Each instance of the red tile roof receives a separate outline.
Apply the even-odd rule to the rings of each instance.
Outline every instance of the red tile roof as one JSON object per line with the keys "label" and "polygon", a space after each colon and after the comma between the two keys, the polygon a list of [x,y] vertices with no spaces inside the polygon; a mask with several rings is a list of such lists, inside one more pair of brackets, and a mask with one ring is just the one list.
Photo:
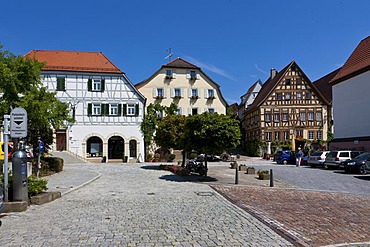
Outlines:
{"label": "red tile roof", "polygon": [[41,62],[45,62],[46,64],[43,69],[49,71],[71,71],[86,72],[109,73],[117,73],[122,74],[123,72],[119,69],[101,52],[85,52],[69,51],[47,50],[33,50],[24,56],[26,57],[33,58]]}
{"label": "red tile roof", "polygon": [[336,84],[353,77],[370,70],[370,36],[366,37],[368,38],[363,39],[350,56],[338,73],[331,81],[330,83],[335,84]]}

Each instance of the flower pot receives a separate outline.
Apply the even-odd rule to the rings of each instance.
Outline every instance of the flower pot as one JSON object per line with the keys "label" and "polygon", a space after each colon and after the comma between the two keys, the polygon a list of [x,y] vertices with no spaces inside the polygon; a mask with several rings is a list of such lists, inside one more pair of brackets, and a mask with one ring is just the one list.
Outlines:
{"label": "flower pot", "polygon": [[255,174],[255,168],[248,167],[246,170],[246,174]]}
{"label": "flower pot", "polygon": [[270,174],[266,174],[263,173],[259,174],[259,179],[262,180],[269,180],[270,178]]}

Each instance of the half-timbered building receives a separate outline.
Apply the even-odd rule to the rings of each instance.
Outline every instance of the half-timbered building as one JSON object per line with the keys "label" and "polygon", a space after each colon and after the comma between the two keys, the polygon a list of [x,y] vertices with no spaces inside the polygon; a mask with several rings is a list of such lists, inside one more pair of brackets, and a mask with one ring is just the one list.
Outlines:
{"label": "half-timbered building", "polygon": [[[246,142],[255,141],[264,144],[272,143],[272,147],[278,147],[284,144],[293,147],[304,147],[306,140],[312,142],[311,143],[327,139],[328,109],[328,103],[322,95],[312,83],[295,61],[293,61],[280,71],[272,69],[269,79],[264,83],[255,100],[246,110],[244,116],[243,126],[245,133],[245,138]],[[294,143],[290,142],[294,139]]]}
{"label": "half-timbered building", "polygon": [[25,55],[45,63],[41,73],[41,79],[43,84],[49,91],[56,92],[56,97],[61,101],[69,104],[71,114],[76,122],[67,123],[66,129],[55,130],[55,150],[66,150],[85,159],[101,161],[103,156],[107,159],[122,159],[127,156],[128,161],[143,161],[144,149],[143,135],[140,131],[140,126],[143,118],[145,98],[138,92],[123,72],[119,69],[101,52],[82,52],[66,51],[34,50]]}

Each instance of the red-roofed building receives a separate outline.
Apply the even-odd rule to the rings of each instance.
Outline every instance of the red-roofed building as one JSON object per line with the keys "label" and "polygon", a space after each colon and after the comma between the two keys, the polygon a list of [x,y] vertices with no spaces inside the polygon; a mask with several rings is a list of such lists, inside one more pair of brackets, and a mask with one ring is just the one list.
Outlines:
{"label": "red-roofed building", "polygon": [[272,151],[281,148],[290,148],[297,149],[301,146],[302,150],[308,144],[313,148],[321,148],[317,141],[327,140],[328,112],[328,103],[321,93],[312,83],[294,60],[279,72],[272,68],[270,78],[263,85],[253,102],[246,110],[244,114],[243,129],[245,136],[247,151],[250,155],[257,151],[247,149],[255,146],[260,143],[261,151],[269,153],[269,151],[266,147],[271,145]]}
{"label": "red-roofed building", "polygon": [[334,129],[334,139],[330,144],[330,149],[353,149],[357,150],[370,151],[370,103],[370,99],[369,95],[370,89],[370,36],[361,41],[350,56],[343,66],[331,81],[332,87],[333,107]]}
{"label": "red-roofed building", "polygon": [[65,129],[56,130],[54,150],[67,150],[85,159],[101,161],[103,156],[107,159],[117,159],[122,160],[123,156],[128,156],[128,161],[143,161],[144,151],[143,135],[140,131],[140,126],[143,118],[145,98],[138,92],[123,72],[119,69],[101,52],[86,52],[43,50],[33,50],[24,56],[46,63],[41,72],[41,80],[48,90],[55,92],[58,99],[63,102],[70,104],[71,116],[75,118],[75,123],[68,123]]}

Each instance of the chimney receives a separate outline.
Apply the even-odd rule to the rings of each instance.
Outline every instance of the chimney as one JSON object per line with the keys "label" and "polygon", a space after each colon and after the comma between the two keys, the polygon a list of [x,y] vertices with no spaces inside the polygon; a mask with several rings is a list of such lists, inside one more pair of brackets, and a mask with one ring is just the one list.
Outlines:
{"label": "chimney", "polygon": [[272,80],[276,75],[277,73],[277,70],[273,68],[270,70],[270,76]]}

